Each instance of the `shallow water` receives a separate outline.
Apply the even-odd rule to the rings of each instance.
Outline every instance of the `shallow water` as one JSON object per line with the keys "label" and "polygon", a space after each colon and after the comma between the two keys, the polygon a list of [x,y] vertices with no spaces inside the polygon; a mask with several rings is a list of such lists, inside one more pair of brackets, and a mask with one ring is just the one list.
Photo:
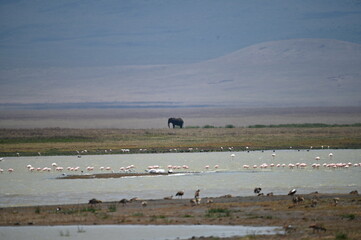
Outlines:
{"label": "shallow water", "polygon": [[198,237],[204,236],[225,237],[253,235],[266,235],[278,233],[282,233],[275,227],[260,227],[238,226],[198,225],[116,225],[103,225],[99,226],[53,226],[49,227],[39,226],[15,227],[0,227],[0,238],[3,239],[13,240],[32,239],[65,239],[84,239],[88,240],[109,239],[145,240],[158,240],[189,239],[194,236]]}
{"label": "shallow water", "polygon": [[[19,157],[5,158],[0,162],[0,166],[4,171],[0,176],[0,206],[38,205],[47,204],[84,203],[93,197],[105,201],[116,201],[123,198],[139,197],[145,199],[157,199],[174,194],[181,189],[185,191],[184,198],[192,198],[196,189],[201,189],[201,197],[214,197],[229,194],[236,196],[252,196],[254,187],[261,187],[264,193],[285,194],[292,188],[296,188],[299,194],[317,191],[325,193],[329,192],[346,193],[356,189],[361,190],[361,167],[335,168],[323,167],[322,163],[350,163],[355,164],[361,162],[361,150],[337,150],[328,149],[324,150],[297,151],[291,150],[276,151],[274,158],[271,151],[192,153],[140,154],[106,155],[89,155],[80,157],[74,156],[57,156]],[[179,174],[166,176],[134,177],[107,179],[85,179],[63,180],[55,179],[63,173],[70,174],[79,174],[82,169],[86,175],[86,166],[94,166],[94,173],[106,172],[100,170],[100,167],[110,167],[113,171],[118,172],[120,167],[124,167],[134,165],[136,171],[142,172],[150,165],[158,165],[166,169],[168,165],[189,166],[187,170],[181,169],[175,171],[194,171],[200,173],[192,174]],[[262,163],[273,164],[306,163],[308,167],[291,169],[287,167],[259,168]],[[36,168],[52,167],[51,172],[29,172],[27,168],[29,164]],[[56,172],[52,166],[52,162],[65,168],[63,172]],[[79,167],[79,171],[73,173],[65,169],[69,167]],[[310,165],[317,162],[322,166],[318,169],[314,169]],[[250,165],[251,169],[245,169],[242,165]],[[8,173],[7,168],[13,168],[14,172]],[[315,157],[320,157],[319,161],[315,161]],[[256,164],[258,168],[251,168]],[[208,165],[208,170],[204,167]],[[332,152],[333,156],[328,155]]]}

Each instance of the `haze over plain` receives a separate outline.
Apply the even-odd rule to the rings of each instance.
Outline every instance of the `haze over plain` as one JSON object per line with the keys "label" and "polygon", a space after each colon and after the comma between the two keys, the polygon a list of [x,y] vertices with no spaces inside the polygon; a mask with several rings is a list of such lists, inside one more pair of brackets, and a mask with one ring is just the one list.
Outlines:
{"label": "haze over plain", "polygon": [[0,90],[0,106],[7,109],[23,107],[22,103],[35,108],[144,107],[279,107],[302,106],[361,106],[361,72],[361,1],[355,1],[178,1],[20,1],[1,1],[0,6]]}

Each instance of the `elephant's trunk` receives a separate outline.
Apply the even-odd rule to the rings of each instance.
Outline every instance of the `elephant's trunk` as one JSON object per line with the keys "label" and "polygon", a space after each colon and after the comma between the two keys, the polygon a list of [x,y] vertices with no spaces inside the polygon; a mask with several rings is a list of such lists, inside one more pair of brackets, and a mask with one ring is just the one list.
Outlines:
{"label": "elephant's trunk", "polygon": [[169,118],[168,122],[168,126],[170,129],[170,125],[171,121]]}

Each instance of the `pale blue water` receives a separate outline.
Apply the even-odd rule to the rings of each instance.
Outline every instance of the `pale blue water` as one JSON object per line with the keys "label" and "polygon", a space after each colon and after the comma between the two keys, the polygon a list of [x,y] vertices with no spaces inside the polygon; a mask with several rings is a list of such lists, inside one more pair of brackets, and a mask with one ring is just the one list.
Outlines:
{"label": "pale blue water", "polygon": [[[254,187],[262,187],[264,193],[285,194],[292,188],[297,188],[299,194],[317,191],[327,193],[347,193],[355,189],[361,192],[361,167],[352,166],[361,162],[361,150],[341,150],[327,149],[306,151],[286,150],[275,151],[276,156],[272,157],[273,151],[189,153],[145,154],[102,155],[90,155],[79,158],[75,156],[57,156],[19,157],[5,158],[0,162],[0,166],[4,171],[0,176],[0,206],[38,205],[45,204],[84,203],[93,197],[105,201],[115,201],[125,198],[138,197],[144,199],[157,199],[174,194],[181,189],[185,191],[184,198],[191,198],[196,189],[201,189],[201,197],[214,197],[229,194],[236,196],[252,196]],[[95,167],[93,173],[101,172],[100,167],[111,167],[113,171],[118,172],[120,167],[126,167],[134,164],[136,171],[143,172],[149,165],[158,165],[166,169],[168,165],[189,165],[188,171],[201,172],[196,174],[182,174],[166,176],[144,177],[134,177],[110,179],[89,179],[61,180],[55,179],[63,173],[70,174],[80,174],[81,169],[87,174],[86,167],[91,166]],[[258,166],[264,163],[271,164],[307,163],[307,167],[303,169],[299,168],[277,167],[262,169],[258,168],[252,169],[253,164]],[[322,163],[353,163],[349,168],[333,168],[323,167]],[[52,167],[51,172],[29,172],[26,165],[31,165],[36,168]],[[53,170],[52,162],[64,168],[62,173]],[[68,167],[79,167],[79,172],[71,172],[65,169]],[[310,166],[314,163],[322,164],[319,169],[314,169]],[[250,165],[251,169],[245,169],[242,165]],[[13,168],[14,172],[8,173],[7,168]],[[319,161],[315,161],[315,157],[320,157]],[[328,156],[332,151],[333,157]],[[209,169],[204,169],[207,164]],[[236,154],[232,158],[231,154]],[[177,171],[187,171],[182,169]]]}
{"label": "pale blue water", "polygon": [[283,233],[274,227],[233,226],[211,225],[103,225],[99,226],[53,226],[49,227],[39,226],[13,227],[0,227],[0,238],[5,240],[21,240],[25,239],[29,240],[50,239],[54,240],[59,239],[84,239],[88,240],[109,239],[143,240],[164,240],[189,239],[194,236],[199,237],[203,236],[224,237],[255,235],[261,234],[266,235],[278,233]]}

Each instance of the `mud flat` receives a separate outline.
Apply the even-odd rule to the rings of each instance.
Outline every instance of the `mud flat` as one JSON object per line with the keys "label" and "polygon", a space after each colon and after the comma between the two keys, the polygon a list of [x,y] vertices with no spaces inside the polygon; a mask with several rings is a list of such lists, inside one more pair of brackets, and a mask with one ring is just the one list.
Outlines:
{"label": "mud flat", "polygon": [[154,173],[143,172],[145,173],[135,172],[133,173],[106,173],[88,174],[72,175],[68,175],[64,174],[56,179],[85,179],[104,178],[112,178],[131,177],[156,176],[164,176],[174,174],[191,174],[200,173],[198,172],[176,172],[170,173],[166,172]]}
{"label": "mud flat", "polygon": [[134,199],[130,201],[121,201],[105,202],[94,204],[83,203],[79,204],[63,205],[30,206],[22,207],[9,207],[0,209],[0,226],[24,226],[93,225],[131,224],[142,225],[232,225],[255,226],[281,226],[286,234],[276,235],[248,236],[242,238],[234,237],[229,239],[357,239],[361,239],[361,231],[360,227],[361,217],[361,196],[357,194],[331,194],[313,193],[300,195],[304,200],[296,203],[292,200],[295,196],[284,195],[236,197],[228,195],[212,198],[203,197],[201,191],[201,204],[192,204],[190,199],[164,199],[164,195],[157,199]]}

